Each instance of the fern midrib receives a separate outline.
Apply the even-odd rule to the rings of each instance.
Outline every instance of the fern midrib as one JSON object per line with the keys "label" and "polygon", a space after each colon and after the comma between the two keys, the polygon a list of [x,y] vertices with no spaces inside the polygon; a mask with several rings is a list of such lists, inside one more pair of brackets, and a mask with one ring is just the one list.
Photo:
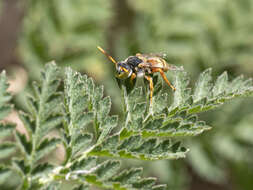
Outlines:
{"label": "fern midrib", "polygon": [[38,98],[39,98],[39,102],[38,113],[36,116],[36,121],[35,134],[31,137],[33,140],[33,144],[32,148],[30,164],[30,165],[32,169],[35,163],[34,162],[34,160],[35,156],[39,138],[38,129],[40,128],[41,122],[41,116],[44,110],[45,100],[44,102],[45,93],[45,89],[47,89],[48,83],[49,83],[47,77],[46,80],[42,85],[42,92]]}

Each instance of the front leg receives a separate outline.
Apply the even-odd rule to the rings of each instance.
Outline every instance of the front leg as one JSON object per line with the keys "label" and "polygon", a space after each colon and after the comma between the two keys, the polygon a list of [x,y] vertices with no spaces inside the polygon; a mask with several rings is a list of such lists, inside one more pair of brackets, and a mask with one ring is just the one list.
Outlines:
{"label": "front leg", "polygon": [[145,80],[146,78],[149,82],[150,94],[150,108],[152,106],[152,102],[153,92],[154,87],[153,86],[153,81],[151,76],[145,76]]}
{"label": "front leg", "polygon": [[150,96],[150,102],[149,111],[147,115],[143,121],[144,122],[146,122],[149,118],[153,116],[153,107],[152,103],[153,91],[154,87],[153,84],[153,80],[151,76],[146,76],[145,74],[145,79],[149,81]]}
{"label": "front leg", "polygon": [[131,83],[133,83],[133,81],[136,77],[136,74],[134,73],[132,73],[130,79]]}

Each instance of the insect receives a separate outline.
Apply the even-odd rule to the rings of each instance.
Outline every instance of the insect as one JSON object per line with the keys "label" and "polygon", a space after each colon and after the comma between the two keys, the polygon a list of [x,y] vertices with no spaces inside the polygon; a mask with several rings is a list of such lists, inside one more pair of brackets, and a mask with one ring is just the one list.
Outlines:
{"label": "insect", "polygon": [[168,70],[178,70],[178,67],[172,66],[174,65],[169,65],[162,57],[161,55],[157,54],[142,54],[138,53],[134,56],[130,56],[123,61],[118,62],[108,54],[105,50],[98,46],[97,48],[105,55],[115,64],[117,73],[116,77],[120,79],[125,79],[130,78],[132,82],[136,77],[143,77],[149,82],[150,94],[150,105],[152,105],[153,90],[154,88],[153,84],[153,80],[151,74],[158,72],[162,77],[163,79],[172,89],[174,91],[176,90],[174,86],[170,83],[165,74]]}

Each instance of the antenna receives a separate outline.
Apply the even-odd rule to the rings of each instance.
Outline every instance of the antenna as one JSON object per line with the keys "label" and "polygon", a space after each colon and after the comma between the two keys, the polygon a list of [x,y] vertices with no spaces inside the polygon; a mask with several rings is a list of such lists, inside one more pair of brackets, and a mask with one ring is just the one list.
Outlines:
{"label": "antenna", "polygon": [[103,49],[99,46],[96,47],[103,53],[103,54],[107,56],[110,61],[112,61],[116,66],[117,64],[117,63],[114,58],[111,57],[113,56],[111,56]]}
{"label": "antenna", "polygon": [[[107,58],[108,56],[108,59],[114,63],[116,66],[117,64],[117,63],[113,57],[109,55],[106,51],[99,46],[96,47],[99,49]],[[121,66],[120,67],[124,72],[129,73],[129,71],[125,68]]]}

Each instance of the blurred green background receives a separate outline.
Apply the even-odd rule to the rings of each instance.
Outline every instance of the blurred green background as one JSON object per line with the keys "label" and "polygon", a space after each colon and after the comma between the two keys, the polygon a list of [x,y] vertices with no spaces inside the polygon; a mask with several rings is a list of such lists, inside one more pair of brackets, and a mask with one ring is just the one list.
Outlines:
{"label": "blurred green background", "polygon": [[[247,0],[92,0],[0,0],[0,69],[6,69],[11,77],[11,88],[16,95],[14,100],[19,108],[25,109],[23,95],[28,90],[31,80],[37,80],[45,63],[54,60],[61,66],[69,66],[94,78],[98,84],[104,84],[106,94],[111,96],[113,101],[113,112],[120,115],[120,92],[114,77],[114,66],[95,48],[98,44],[108,51],[118,61],[138,52],[145,53],[166,53],[168,62],[177,65],[182,65],[194,81],[201,71],[212,66],[214,78],[227,70],[231,78],[242,74],[248,77],[253,77],[253,0]],[[185,143],[191,150],[186,160],[164,161],[148,163],[132,161],[125,166],[132,164],[145,166],[146,176],[155,176],[159,178],[160,182],[168,184],[168,189],[179,190],[253,190],[253,100],[248,98],[237,100],[225,105],[220,109],[202,114],[201,118],[214,128],[210,131],[197,137],[187,139]]]}

